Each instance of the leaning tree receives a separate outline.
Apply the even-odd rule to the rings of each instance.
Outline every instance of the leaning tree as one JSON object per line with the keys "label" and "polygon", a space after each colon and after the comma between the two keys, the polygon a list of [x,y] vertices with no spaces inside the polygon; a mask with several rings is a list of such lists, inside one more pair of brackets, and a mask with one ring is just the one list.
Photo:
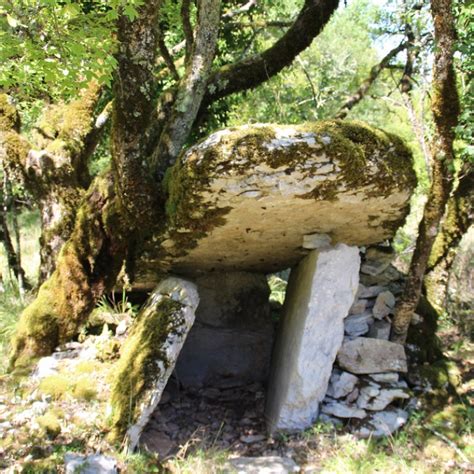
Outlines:
{"label": "leaning tree", "polygon": [[[306,0],[294,21],[280,38],[263,52],[232,62],[221,60],[224,53],[219,47],[219,28],[236,14],[250,10],[257,2],[250,1],[233,11],[222,12],[221,0],[198,0],[195,22],[191,21],[194,6],[188,1],[182,1],[180,15],[185,39],[183,65],[178,69],[163,39],[165,4],[162,0],[135,3],[137,8],[129,8],[128,2],[118,6],[115,35],[116,45],[110,132],[111,169],[90,182],[83,164],[94,147],[97,131],[103,121],[95,121],[96,103],[100,94],[100,87],[90,86],[81,109],[82,114],[71,112],[69,116],[70,121],[79,120],[77,127],[58,116],[52,131],[39,130],[46,142],[41,151],[33,153],[15,130],[8,130],[8,156],[14,156],[11,166],[24,175],[35,193],[39,188],[34,182],[53,181],[56,194],[41,192],[43,206],[49,217],[58,209],[52,203],[59,202],[64,208],[59,218],[52,219],[56,234],[61,230],[59,242],[46,248],[43,261],[56,261],[48,267],[53,271],[40,288],[36,299],[22,314],[13,343],[13,362],[18,366],[29,363],[33,357],[48,354],[58,345],[76,334],[101,296],[112,288],[123,265],[131,254],[164,224],[166,219],[166,175],[185,145],[190,143],[195,132],[215,103],[229,95],[256,87],[292,63],[296,56],[309,45],[322,29],[338,6],[338,0]],[[157,87],[164,64],[173,79],[167,87]],[[69,200],[64,190],[76,189]]]}

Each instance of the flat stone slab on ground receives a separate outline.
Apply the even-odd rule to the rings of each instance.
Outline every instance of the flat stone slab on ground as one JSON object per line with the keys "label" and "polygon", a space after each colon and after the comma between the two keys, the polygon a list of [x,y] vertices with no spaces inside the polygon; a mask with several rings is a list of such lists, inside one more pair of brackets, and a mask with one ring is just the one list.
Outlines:
{"label": "flat stone slab on ground", "polygon": [[395,409],[373,413],[369,419],[362,424],[359,428],[354,431],[354,434],[362,438],[367,438],[371,437],[378,438],[391,435],[405,424],[408,419],[408,413],[401,409]]}
{"label": "flat stone slab on ground", "polygon": [[228,460],[229,467],[223,469],[226,474],[286,474],[299,472],[300,470],[299,466],[291,459],[277,456],[265,456],[263,457],[241,457]]}
{"label": "flat stone slab on ground", "polygon": [[66,453],[64,457],[65,463],[65,470],[66,474],[75,474],[79,473],[84,474],[117,474],[118,472],[116,465],[116,461],[112,458],[100,454],[96,454],[87,456],[74,453]]}
{"label": "flat stone slab on ground", "polygon": [[402,345],[379,339],[360,337],[355,339],[345,341],[338,352],[337,359],[340,367],[354,374],[366,374],[388,372],[407,372],[407,363],[405,351]]}

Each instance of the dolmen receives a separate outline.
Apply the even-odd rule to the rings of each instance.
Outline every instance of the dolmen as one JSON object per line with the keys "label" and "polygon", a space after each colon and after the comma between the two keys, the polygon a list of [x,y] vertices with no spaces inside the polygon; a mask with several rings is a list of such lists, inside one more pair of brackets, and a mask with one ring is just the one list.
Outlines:
{"label": "dolmen", "polygon": [[[122,348],[111,399],[114,433],[119,438],[125,437],[131,450],[138,444],[141,432],[159,401],[169,377],[175,371],[183,385],[190,387],[263,381],[267,384],[266,419],[269,433],[307,429],[318,417],[323,399],[325,414],[339,401],[337,387],[356,384],[350,373],[350,352],[365,344],[361,337],[352,342],[345,321],[360,298],[359,279],[362,249],[391,240],[407,215],[410,198],[416,184],[410,151],[399,138],[359,122],[324,121],[299,125],[254,124],[216,132],[186,151],[165,177],[167,223],[137,251],[133,281],[134,291],[151,292],[148,301],[137,317]],[[268,300],[269,292],[266,275],[292,268],[283,310],[276,330]],[[352,333],[358,335],[370,317],[349,320]],[[390,342],[385,340],[372,352],[391,351]],[[393,373],[400,369],[389,364],[379,372]],[[338,368],[332,369],[342,345],[345,351],[339,355]],[[329,384],[333,398],[326,398]]]}

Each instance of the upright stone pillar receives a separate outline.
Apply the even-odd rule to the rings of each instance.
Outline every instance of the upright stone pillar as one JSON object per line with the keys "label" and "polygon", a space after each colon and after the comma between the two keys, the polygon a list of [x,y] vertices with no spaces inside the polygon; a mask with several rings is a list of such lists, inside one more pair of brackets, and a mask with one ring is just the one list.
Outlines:
{"label": "upright stone pillar", "polygon": [[334,247],[313,251],[305,257],[291,273],[282,320],[274,353],[267,399],[266,414],[267,428],[270,433],[281,430],[293,431],[307,429],[318,417],[319,404],[325,396],[334,361],[343,340],[344,332],[343,322],[352,304],[358,287],[360,260],[358,248],[339,244]]}

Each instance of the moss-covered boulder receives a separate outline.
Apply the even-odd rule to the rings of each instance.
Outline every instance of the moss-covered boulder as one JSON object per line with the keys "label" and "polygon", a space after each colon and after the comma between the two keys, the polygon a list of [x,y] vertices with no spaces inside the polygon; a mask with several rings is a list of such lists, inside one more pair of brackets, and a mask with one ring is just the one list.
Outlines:
{"label": "moss-covered boulder", "polygon": [[142,431],[159,402],[164,388],[175,366],[176,361],[195,318],[195,312],[199,302],[196,286],[191,282],[170,276],[162,281],[150,296],[148,302],[141,311],[134,326],[123,347],[118,363],[111,397],[112,419],[112,429],[111,436],[113,440],[121,441],[125,435],[130,450],[134,449],[138,442]]}
{"label": "moss-covered boulder", "polygon": [[338,121],[325,121],[297,126],[266,125],[260,124],[219,131],[188,150],[168,173],[165,184],[168,195],[166,207],[168,222],[166,228],[146,245],[137,264],[138,282],[150,284],[157,269],[186,273],[212,270],[269,272],[293,266],[308,252],[303,246],[304,236],[310,234],[329,234],[333,244],[340,242],[352,245],[366,245],[392,237],[408,211],[408,203],[415,184],[411,153],[399,138],[361,123]]}

